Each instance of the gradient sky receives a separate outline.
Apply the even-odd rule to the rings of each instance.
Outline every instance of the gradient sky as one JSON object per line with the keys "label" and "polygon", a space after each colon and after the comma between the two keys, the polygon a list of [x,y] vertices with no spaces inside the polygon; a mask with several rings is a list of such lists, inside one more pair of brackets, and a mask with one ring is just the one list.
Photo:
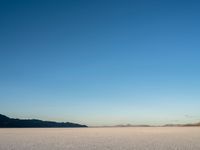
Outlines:
{"label": "gradient sky", "polygon": [[154,124],[200,122],[200,12],[200,2],[196,0],[150,0],[83,0],[49,1],[33,0],[0,0],[0,113],[13,117],[28,118],[35,118],[47,120],[79,122],[89,125],[142,124]]}

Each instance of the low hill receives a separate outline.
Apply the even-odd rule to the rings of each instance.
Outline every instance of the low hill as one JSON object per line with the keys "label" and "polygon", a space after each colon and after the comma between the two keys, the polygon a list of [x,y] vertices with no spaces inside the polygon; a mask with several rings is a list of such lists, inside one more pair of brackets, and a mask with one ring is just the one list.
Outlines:
{"label": "low hill", "polygon": [[84,125],[68,122],[60,122],[62,123],[50,121],[45,121],[34,119],[16,119],[10,118],[6,116],[0,114],[0,128],[43,128],[60,127],[72,128],[79,127],[86,127],[88,126]]}
{"label": "low hill", "polygon": [[193,124],[186,124],[183,126],[200,126],[200,123],[195,123]]}
{"label": "low hill", "polygon": [[200,126],[200,123],[192,123],[190,124],[169,124],[163,125],[166,127],[193,127]]}

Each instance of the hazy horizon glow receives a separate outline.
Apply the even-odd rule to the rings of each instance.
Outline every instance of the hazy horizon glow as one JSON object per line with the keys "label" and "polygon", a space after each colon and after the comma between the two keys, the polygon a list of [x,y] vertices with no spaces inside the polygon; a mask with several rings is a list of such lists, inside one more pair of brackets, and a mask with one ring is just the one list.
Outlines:
{"label": "hazy horizon glow", "polygon": [[81,122],[90,125],[139,124],[155,124],[200,122],[200,58],[200,19],[200,2],[193,0],[189,1],[137,0],[118,0],[98,1],[94,0],[40,1],[27,1],[23,0],[15,1],[0,1],[0,4],[0,100],[0,113],[13,117],[26,118],[35,118],[47,120]]}

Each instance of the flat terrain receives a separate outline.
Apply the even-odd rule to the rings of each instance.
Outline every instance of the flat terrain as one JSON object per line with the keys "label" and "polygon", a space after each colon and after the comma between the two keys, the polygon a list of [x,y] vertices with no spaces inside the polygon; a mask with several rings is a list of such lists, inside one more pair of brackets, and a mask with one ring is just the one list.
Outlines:
{"label": "flat terrain", "polygon": [[37,128],[29,129],[0,129],[0,150],[200,150],[200,127],[136,127],[126,128],[53,128],[35,129]]}

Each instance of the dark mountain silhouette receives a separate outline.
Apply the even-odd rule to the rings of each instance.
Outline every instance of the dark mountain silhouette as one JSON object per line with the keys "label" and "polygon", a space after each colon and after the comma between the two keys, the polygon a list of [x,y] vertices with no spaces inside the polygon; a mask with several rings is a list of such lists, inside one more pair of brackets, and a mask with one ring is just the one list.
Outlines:
{"label": "dark mountain silhouette", "polygon": [[10,118],[6,116],[0,114],[0,127],[3,128],[39,128],[56,127],[61,127],[65,128],[64,127],[68,128],[83,127],[87,127],[86,125],[82,125],[74,123],[66,122],[61,122],[61,123],[50,121],[45,121],[34,119],[16,119]]}

